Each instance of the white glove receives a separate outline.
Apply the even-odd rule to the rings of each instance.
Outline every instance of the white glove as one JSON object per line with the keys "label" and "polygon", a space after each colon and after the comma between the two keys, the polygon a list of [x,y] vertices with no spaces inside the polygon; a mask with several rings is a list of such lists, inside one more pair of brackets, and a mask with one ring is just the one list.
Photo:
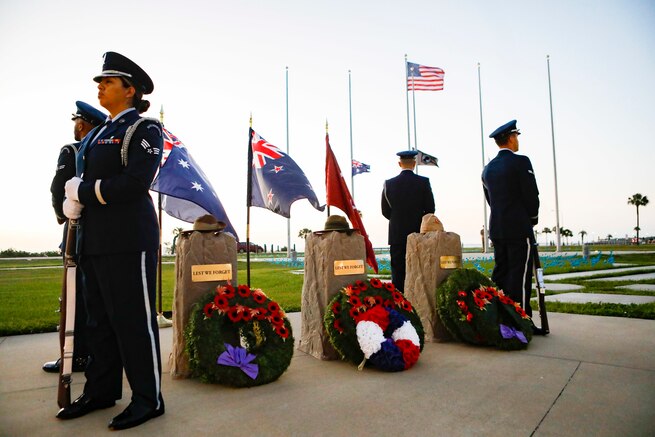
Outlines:
{"label": "white glove", "polygon": [[65,198],[63,204],[63,211],[65,216],[70,219],[80,219],[82,210],[85,206],[78,201],[69,199],[70,198]]}
{"label": "white glove", "polygon": [[78,189],[80,184],[83,180],[77,176],[72,178],[65,183],[65,196],[69,199],[75,201],[79,201],[78,193]]}

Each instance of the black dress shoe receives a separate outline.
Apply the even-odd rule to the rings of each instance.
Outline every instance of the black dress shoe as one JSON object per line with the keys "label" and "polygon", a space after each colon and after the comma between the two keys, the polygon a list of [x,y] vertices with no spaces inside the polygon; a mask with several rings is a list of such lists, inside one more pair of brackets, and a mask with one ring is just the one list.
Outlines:
{"label": "black dress shoe", "polygon": [[533,325],[532,329],[533,333],[533,335],[544,336],[548,335],[549,333],[549,332],[542,328],[537,327]]}
{"label": "black dress shoe", "polygon": [[108,427],[114,430],[120,430],[135,427],[153,418],[159,417],[164,414],[165,410],[163,399],[160,398],[160,407],[157,409],[153,409],[133,402],[121,413],[115,417],[109,422]]}
{"label": "black dress shoe", "polygon": [[57,413],[56,418],[64,420],[73,419],[87,414],[98,409],[102,409],[111,407],[115,405],[115,400],[97,400],[92,398],[85,393],[84,393],[78,398],[72,402],[70,406],[63,408]]}
{"label": "black dress shoe", "polygon": [[[73,372],[84,372],[89,361],[88,357],[75,357],[73,360]],[[61,357],[55,361],[46,362],[42,367],[45,372],[52,373],[59,373],[60,369]]]}

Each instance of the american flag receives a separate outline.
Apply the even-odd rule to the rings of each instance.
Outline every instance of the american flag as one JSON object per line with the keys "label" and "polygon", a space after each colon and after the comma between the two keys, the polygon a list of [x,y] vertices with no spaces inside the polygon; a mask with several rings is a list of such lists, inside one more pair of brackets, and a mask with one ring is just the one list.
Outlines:
{"label": "american flag", "polygon": [[226,231],[232,233],[238,241],[238,236],[227,215],[225,210],[214,189],[206,176],[179,139],[167,130],[163,128],[164,144],[164,162],[151,186],[151,190],[162,193],[162,208],[171,216],[183,221],[192,223],[199,217],[206,214],[211,214],[218,220],[226,223]]}
{"label": "american flag", "polygon": [[408,62],[407,63],[407,90],[426,91],[436,91],[443,90],[444,86],[444,77],[445,73],[443,69],[436,67],[431,67]]}
{"label": "american flag", "polygon": [[291,204],[300,199],[306,199],[319,211],[324,211],[324,206],[320,204],[312,187],[304,173],[291,157],[250,129],[249,154],[249,162],[252,168],[252,173],[248,193],[248,206],[255,206],[265,208],[289,219]]}
{"label": "american flag", "polygon": [[352,174],[353,176],[361,173],[370,172],[370,165],[360,162],[356,160],[352,160]]}

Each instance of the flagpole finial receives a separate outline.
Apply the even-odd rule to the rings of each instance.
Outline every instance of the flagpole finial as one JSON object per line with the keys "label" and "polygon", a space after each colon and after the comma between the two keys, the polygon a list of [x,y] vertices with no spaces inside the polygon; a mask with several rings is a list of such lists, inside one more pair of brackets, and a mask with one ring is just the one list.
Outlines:
{"label": "flagpole finial", "polygon": [[325,129],[326,127],[326,135],[328,132],[328,121],[326,117]]}
{"label": "flagpole finial", "polygon": [[164,112],[163,103],[160,108],[160,121],[163,126],[164,123]]}
{"label": "flagpole finial", "polygon": [[252,115],[252,111],[250,114],[249,123],[251,129],[252,127],[252,122],[253,118]]}
{"label": "flagpole finial", "polygon": [[407,54],[404,55],[406,62],[407,60]]}

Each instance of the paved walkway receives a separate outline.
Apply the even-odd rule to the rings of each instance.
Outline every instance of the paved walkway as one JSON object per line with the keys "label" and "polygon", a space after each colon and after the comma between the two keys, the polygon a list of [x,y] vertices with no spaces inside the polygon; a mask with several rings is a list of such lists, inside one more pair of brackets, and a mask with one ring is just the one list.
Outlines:
{"label": "paved walkway", "polygon": [[[204,384],[194,380],[172,380],[164,365],[163,390],[167,408],[165,415],[134,429],[123,431],[121,435],[190,436],[214,435],[231,436],[470,436],[652,436],[655,424],[655,321],[551,313],[550,318],[551,336],[535,337],[526,351],[508,352],[456,343],[427,343],[418,364],[408,371],[392,374],[369,369],[359,372],[354,365],[338,361],[322,362],[297,350],[287,372],[276,382],[255,388],[239,389]],[[130,390],[126,383],[123,400],[115,407],[66,422],[56,420],[56,377],[39,369],[43,362],[56,356],[57,333],[0,338],[0,436],[83,436],[108,434],[107,421],[128,405]],[[172,327],[160,330],[164,358],[171,350]],[[296,337],[300,336],[300,313],[289,315]],[[82,389],[83,375],[76,373],[72,392],[77,396]]]}
{"label": "paved walkway", "polygon": [[571,303],[604,303],[627,304],[642,304],[655,302],[655,296],[626,295],[620,294],[610,294],[582,293],[570,292],[551,295],[547,295],[545,298],[547,302],[553,301]]}

